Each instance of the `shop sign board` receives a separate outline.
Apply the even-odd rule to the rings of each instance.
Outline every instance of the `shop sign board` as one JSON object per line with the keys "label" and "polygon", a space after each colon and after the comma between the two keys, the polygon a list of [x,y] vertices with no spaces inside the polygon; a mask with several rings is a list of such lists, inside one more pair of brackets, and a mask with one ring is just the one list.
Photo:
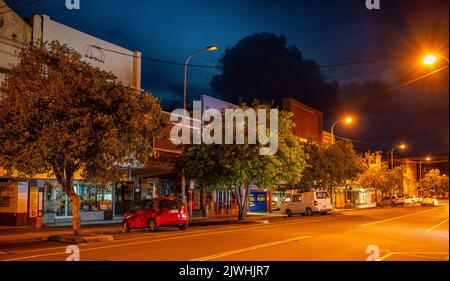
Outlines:
{"label": "shop sign board", "polygon": [[15,182],[0,182],[0,213],[15,213],[17,208],[17,183]]}
{"label": "shop sign board", "polygon": [[253,212],[263,212],[267,211],[267,192],[251,192],[249,200],[250,202],[250,211]]}
{"label": "shop sign board", "polygon": [[36,218],[38,215],[39,197],[39,188],[37,187],[33,187],[33,185],[30,189],[30,200],[29,217],[32,218]]}

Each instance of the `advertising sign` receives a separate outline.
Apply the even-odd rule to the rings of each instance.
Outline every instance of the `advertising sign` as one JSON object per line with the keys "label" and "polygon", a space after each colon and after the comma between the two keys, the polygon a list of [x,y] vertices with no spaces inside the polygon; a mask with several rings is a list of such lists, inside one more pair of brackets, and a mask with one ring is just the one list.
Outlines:
{"label": "advertising sign", "polygon": [[36,218],[38,215],[39,197],[39,188],[37,187],[31,187],[30,190],[30,200],[29,217],[32,218]]}
{"label": "advertising sign", "polygon": [[249,195],[250,211],[253,212],[266,212],[267,210],[267,192],[251,192],[250,197]]}

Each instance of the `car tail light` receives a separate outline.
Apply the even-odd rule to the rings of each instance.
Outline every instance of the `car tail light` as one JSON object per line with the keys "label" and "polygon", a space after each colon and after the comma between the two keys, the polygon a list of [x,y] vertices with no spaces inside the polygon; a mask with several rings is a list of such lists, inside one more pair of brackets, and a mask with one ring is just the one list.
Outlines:
{"label": "car tail light", "polygon": [[314,206],[318,206],[318,202],[316,201],[314,201]]}

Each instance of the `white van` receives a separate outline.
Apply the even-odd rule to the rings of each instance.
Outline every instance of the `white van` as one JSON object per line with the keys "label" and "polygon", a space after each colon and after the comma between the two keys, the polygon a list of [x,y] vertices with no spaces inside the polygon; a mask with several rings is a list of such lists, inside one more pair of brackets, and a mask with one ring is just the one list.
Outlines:
{"label": "white van", "polygon": [[292,198],[286,198],[282,204],[280,210],[280,214],[287,214],[289,218],[294,214],[300,214],[310,216],[314,213],[318,213],[325,214],[332,211],[332,205],[330,196],[328,192],[323,190],[319,190],[315,191],[307,192],[296,195],[293,195]]}

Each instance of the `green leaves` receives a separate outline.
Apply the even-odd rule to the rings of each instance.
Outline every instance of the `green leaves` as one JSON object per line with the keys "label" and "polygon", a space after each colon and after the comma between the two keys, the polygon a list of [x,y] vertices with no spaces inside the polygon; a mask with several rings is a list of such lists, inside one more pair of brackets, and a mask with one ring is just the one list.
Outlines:
{"label": "green leaves", "polygon": [[[179,171],[184,171],[188,177],[197,180],[201,187],[212,189],[220,189],[232,187],[237,199],[238,206],[240,210],[240,217],[245,217],[246,207],[246,203],[248,199],[250,185],[256,185],[261,188],[273,188],[283,181],[288,183],[295,184],[300,181],[303,170],[306,165],[305,161],[306,157],[298,138],[292,134],[292,129],[293,125],[291,113],[284,112],[280,112],[279,117],[279,131],[278,140],[279,144],[278,151],[275,155],[269,156],[260,155],[259,150],[262,146],[259,144],[251,145],[247,144],[237,145],[195,145],[187,149],[184,155],[177,165]],[[255,103],[253,108],[268,108],[268,106]]]}
{"label": "green leaves", "polygon": [[87,180],[101,180],[114,174],[118,163],[140,162],[144,164],[151,155],[152,139],[161,127],[162,119],[158,100],[149,94],[140,93],[116,81],[116,77],[112,74],[93,67],[81,60],[80,54],[56,41],[48,44],[31,46],[23,50],[20,55],[21,62],[13,68],[10,74],[0,88],[2,95],[0,99],[0,166],[10,171],[16,171],[25,176],[31,176],[38,173],[52,173],[63,181],[70,182],[74,173],[82,169]]}
{"label": "green leaves", "polygon": [[372,188],[379,191],[384,194],[403,193],[403,189],[404,173],[403,167],[397,167],[391,170],[386,163],[380,163],[375,162],[375,154],[366,153],[364,157],[364,164],[365,170],[359,175],[354,182],[361,186],[367,188]]}
{"label": "green leaves", "polygon": [[363,169],[361,160],[354,150],[351,142],[345,141],[339,141],[334,144],[327,146],[310,140],[303,144],[305,152],[309,156],[303,178],[301,182],[300,187],[302,190],[307,191],[312,188],[320,187],[325,188],[332,188],[346,183],[346,181],[354,179]]}
{"label": "green leaves", "polygon": [[420,185],[423,191],[430,192],[448,192],[449,184],[449,182],[448,177],[446,177],[440,174],[440,170],[438,169],[431,169],[421,180]]}

